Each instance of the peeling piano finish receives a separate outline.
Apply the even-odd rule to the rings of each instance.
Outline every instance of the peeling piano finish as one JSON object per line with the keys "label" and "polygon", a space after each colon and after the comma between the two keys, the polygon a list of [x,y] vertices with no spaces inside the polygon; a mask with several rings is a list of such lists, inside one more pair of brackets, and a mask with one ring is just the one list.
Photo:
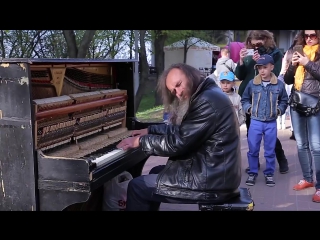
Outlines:
{"label": "peeling piano finish", "polygon": [[29,78],[25,63],[22,62],[12,63],[1,62],[0,67],[0,157],[0,210],[7,211],[32,211],[36,210],[36,191],[34,163],[35,158],[32,138],[33,134],[32,129],[32,124]]}

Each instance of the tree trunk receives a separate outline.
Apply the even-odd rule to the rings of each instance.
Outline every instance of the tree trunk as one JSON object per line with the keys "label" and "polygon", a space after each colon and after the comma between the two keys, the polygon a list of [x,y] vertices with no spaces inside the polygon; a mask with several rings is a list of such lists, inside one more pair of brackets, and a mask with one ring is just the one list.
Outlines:
{"label": "tree trunk", "polygon": [[183,63],[186,63],[187,58],[188,46],[188,39],[186,39],[184,43],[184,56]]}
{"label": "tree trunk", "polygon": [[129,59],[132,59],[133,57],[133,53],[132,55],[134,43],[134,30],[128,30],[130,31],[129,40],[130,38],[129,43],[129,52],[130,50],[129,55]]}
{"label": "tree trunk", "polygon": [[1,57],[4,58],[6,57],[5,48],[4,43],[4,39],[5,35],[4,37],[4,31],[2,30],[0,30],[1,34],[1,41],[0,39],[1,47]]}
{"label": "tree trunk", "polygon": [[76,58],[77,56],[78,51],[77,47],[76,38],[73,30],[63,30],[63,34],[66,41],[67,47],[67,51],[69,59],[70,58]]}
{"label": "tree trunk", "polygon": [[82,38],[80,45],[78,49],[77,57],[80,58],[85,58],[88,52],[90,44],[92,41],[95,34],[96,30],[86,30]]}
{"label": "tree trunk", "polygon": [[[168,37],[166,33],[164,33],[160,30],[154,30],[155,36],[154,45],[155,65],[157,72],[157,82],[160,75],[161,75],[164,70],[164,57],[165,59],[164,48],[165,42],[167,38]],[[155,106],[163,105],[161,97],[157,91],[155,91]]]}
{"label": "tree trunk", "polygon": [[139,82],[139,86],[136,94],[135,105],[135,113],[136,113],[138,109],[143,96],[145,91],[146,82],[148,81],[149,71],[149,66],[148,66],[146,50],[145,45],[145,36],[146,30],[139,30],[140,36],[140,49],[139,53],[140,61],[139,63],[141,67],[140,77]]}
{"label": "tree trunk", "polygon": [[96,30],[86,30],[80,44],[79,48],[78,48],[75,35],[74,30],[63,30],[63,34],[66,41],[68,57],[71,58],[85,58],[88,52],[90,44],[95,34]]}

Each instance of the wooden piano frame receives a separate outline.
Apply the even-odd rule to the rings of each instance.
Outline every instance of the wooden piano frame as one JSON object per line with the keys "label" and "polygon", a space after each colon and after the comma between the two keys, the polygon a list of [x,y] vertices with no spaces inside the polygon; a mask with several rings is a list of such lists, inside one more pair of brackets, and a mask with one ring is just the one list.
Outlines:
{"label": "wooden piano frame", "polygon": [[[129,171],[134,177],[139,176],[148,157],[139,149],[132,150],[126,155],[109,164],[90,173],[87,161],[64,160],[48,158],[35,149],[35,120],[48,115],[56,114],[55,110],[35,114],[32,102],[33,98],[47,98],[64,95],[64,81],[66,73],[75,75],[79,74],[78,70],[85,69],[89,72],[96,73],[100,71],[109,71],[110,79],[93,85],[89,83],[84,87],[92,89],[100,89],[107,85],[112,89],[122,89],[127,91],[127,107],[125,124],[128,130],[146,128],[149,124],[140,122],[135,118],[134,107],[134,74],[135,60],[100,60],[78,59],[1,59],[0,68],[0,210],[7,211],[43,211],[50,210],[54,211],[67,210],[101,210],[102,187],[105,182],[124,171]],[[48,69],[47,75],[43,73],[42,69]],[[63,111],[70,111],[66,107]],[[104,99],[105,103],[110,99]],[[79,106],[73,106],[73,110]]]}

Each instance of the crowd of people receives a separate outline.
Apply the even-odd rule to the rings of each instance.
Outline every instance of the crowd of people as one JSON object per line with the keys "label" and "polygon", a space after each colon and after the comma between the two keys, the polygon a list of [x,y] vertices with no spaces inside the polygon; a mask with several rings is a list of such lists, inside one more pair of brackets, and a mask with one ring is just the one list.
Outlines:
{"label": "crowd of people", "polygon": [[[277,136],[277,131],[283,127],[283,116],[289,112],[292,124],[293,137],[296,141],[302,177],[293,189],[298,191],[313,187],[316,189],[311,201],[320,202],[320,106],[319,102],[320,90],[320,51],[319,45],[320,30],[300,30],[293,44],[284,55],[277,47],[272,33],[266,30],[250,30],[246,39],[245,46],[239,53],[239,61],[235,64],[229,57],[229,50],[225,48],[221,50],[221,57],[217,62],[217,72],[206,77],[193,67],[182,63],[174,64],[163,72],[158,82],[164,105],[169,112],[168,122],[133,131],[132,136],[120,142],[117,147],[124,149],[140,147],[145,154],[168,157],[166,165],[157,166],[151,170],[149,174],[137,177],[130,181],[127,194],[127,211],[157,211],[161,203],[220,203],[239,196],[239,187],[241,180],[241,161],[248,160],[246,185],[254,186],[260,170],[259,154],[262,138],[264,138],[264,156],[267,164],[263,172],[266,186],[272,187],[276,185],[273,177],[275,172],[277,159],[280,173],[285,174],[289,172],[288,161],[281,143]],[[240,145],[240,129],[241,124],[246,124],[248,148],[247,157],[241,156]],[[241,81],[238,92],[235,89],[235,78]],[[296,51],[294,46],[302,46],[303,52]],[[316,102],[315,106],[305,106],[306,102],[312,102]],[[300,98],[294,98],[298,94]],[[313,172],[315,170],[315,182]]]}

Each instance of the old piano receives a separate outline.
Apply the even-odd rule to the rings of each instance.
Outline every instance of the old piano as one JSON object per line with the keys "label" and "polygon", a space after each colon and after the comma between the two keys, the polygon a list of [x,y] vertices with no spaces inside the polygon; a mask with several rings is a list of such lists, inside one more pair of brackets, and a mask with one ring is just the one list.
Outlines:
{"label": "old piano", "polygon": [[41,211],[82,210],[101,210],[101,203],[104,183],[124,171],[129,171],[134,177],[141,175],[142,169],[148,157],[139,149],[124,151],[115,147],[120,140],[130,135],[131,130],[145,128],[148,124],[136,120],[134,110],[134,72],[135,60],[99,60],[77,59],[1,59],[0,68],[0,210]]}

